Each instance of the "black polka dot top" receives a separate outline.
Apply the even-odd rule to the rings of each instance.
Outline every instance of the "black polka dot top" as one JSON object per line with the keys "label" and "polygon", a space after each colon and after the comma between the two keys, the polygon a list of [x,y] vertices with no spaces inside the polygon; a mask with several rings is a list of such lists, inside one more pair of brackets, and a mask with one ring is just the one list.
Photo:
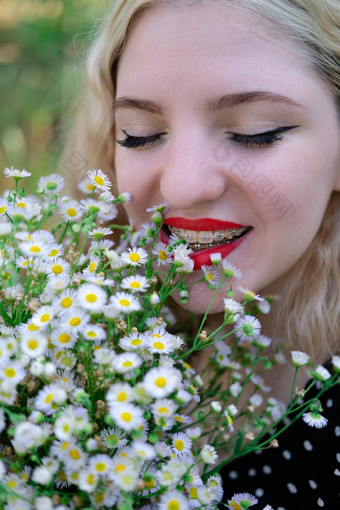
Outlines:
{"label": "black polka dot top", "polygon": [[[294,423],[278,437],[279,448],[264,450],[252,453],[225,466],[220,473],[223,479],[225,503],[237,492],[247,492],[257,497],[259,503],[251,508],[262,510],[267,504],[275,510],[318,510],[322,508],[329,510],[340,510],[340,385],[336,385],[325,392],[320,399],[323,409],[322,416],[328,419],[327,426],[317,429],[306,424],[301,418]],[[311,389],[307,397],[316,396]]]}

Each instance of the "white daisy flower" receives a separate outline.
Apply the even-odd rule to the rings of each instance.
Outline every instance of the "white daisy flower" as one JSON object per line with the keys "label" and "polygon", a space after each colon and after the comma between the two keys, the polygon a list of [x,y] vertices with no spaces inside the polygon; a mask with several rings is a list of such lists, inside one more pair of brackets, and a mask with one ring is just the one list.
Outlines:
{"label": "white daisy flower", "polygon": [[302,416],[304,422],[308,424],[309,426],[317,428],[322,428],[326,426],[329,420],[322,416],[317,412],[307,412],[309,413],[304,413]]}
{"label": "white daisy flower", "polygon": [[230,393],[233,397],[237,397],[241,392],[242,391],[242,387],[241,384],[237,381],[230,385],[228,389]]}
{"label": "white daisy flower", "polygon": [[112,185],[112,184],[106,174],[99,169],[92,169],[87,172],[87,176],[90,183],[97,188],[102,191],[109,191]]}
{"label": "white daisy flower", "polygon": [[112,296],[111,295],[110,301],[116,310],[120,311],[124,313],[129,313],[140,310],[141,306],[137,298],[131,295],[126,292],[118,292]]}
{"label": "white daisy flower", "polygon": [[75,290],[71,289],[65,289],[65,290],[61,292],[54,302],[53,305],[59,310],[67,310],[69,309],[76,304],[76,296],[77,294]]}
{"label": "white daisy flower", "polygon": [[261,329],[261,325],[259,321],[253,316],[249,315],[245,315],[237,320],[235,327],[238,331],[235,331],[235,335],[239,338],[241,342],[248,342],[259,336]]}
{"label": "white daisy flower", "polygon": [[217,287],[219,282],[219,275],[217,270],[215,266],[212,266],[202,265],[201,268],[203,272],[204,276],[204,280],[210,285],[213,287]]}
{"label": "white daisy flower", "polygon": [[39,392],[34,403],[37,409],[42,412],[48,415],[55,414],[59,409],[60,405],[66,401],[67,397],[66,391],[57,384],[51,384],[43,387]]}
{"label": "white daisy flower", "polygon": [[51,174],[51,175],[43,177],[40,178],[38,182],[38,188],[39,188],[43,189],[45,193],[50,194],[56,193],[57,194],[63,189],[65,185],[65,181],[64,178],[59,175],[55,174]]}
{"label": "white daisy flower", "polygon": [[146,342],[146,335],[147,334],[143,333],[134,332],[127,336],[126,336],[119,340],[119,344],[121,348],[127,351],[138,350],[145,348]]}
{"label": "white daisy flower", "polygon": [[131,446],[137,458],[144,461],[153,459],[156,455],[156,453],[155,449],[152,445],[140,440],[136,440],[131,443]]}
{"label": "white daisy flower", "polygon": [[242,278],[242,274],[240,270],[233,264],[229,262],[226,258],[222,260],[222,267],[224,271],[225,276],[228,278],[233,278],[240,279]]}
{"label": "white daisy flower", "polygon": [[254,301],[254,300],[258,301],[262,301],[265,299],[257,295],[252,291],[248,289],[238,286],[238,289],[243,293],[244,297],[245,300],[250,301]]}
{"label": "white daisy flower", "polygon": [[69,349],[73,347],[77,341],[77,338],[75,334],[70,331],[69,332],[69,328],[63,328],[60,330],[59,328],[53,330],[51,336],[51,341],[53,345],[54,346],[60,349],[60,348],[65,349]]}
{"label": "white daisy flower", "polygon": [[71,199],[66,200],[68,201],[61,201],[59,204],[59,211],[61,214],[64,220],[68,222],[77,222],[80,220],[83,215],[83,211],[80,204],[75,200]]}
{"label": "white daisy flower", "polygon": [[20,340],[20,346],[23,353],[28,355],[31,358],[36,358],[45,354],[48,346],[48,342],[47,338],[38,332],[26,333]]}
{"label": "white daisy flower", "polygon": [[127,383],[116,383],[109,388],[106,398],[109,405],[113,405],[128,402],[132,402],[135,398],[135,393],[134,389]]}
{"label": "white daisy flower", "polygon": [[78,184],[78,188],[81,192],[85,194],[90,195],[94,192],[99,192],[99,189],[95,187],[92,181],[86,176],[85,178],[81,180]]}
{"label": "white daisy flower", "polygon": [[70,331],[76,332],[77,331],[86,324],[88,323],[88,317],[85,312],[85,311],[77,307],[75,307],[63,313],[60,317],[61,326],[66,328],[70,327],[71,329]]}
{"label": "white daisy flower", "polygon": [[64,253],[64,248],[62,244],[61,244],[54,243],[49,246],[45,256],[44,257],[50,258],[54,258],[60,256],[62,256]]}
{"label": "white daisy flower", "polygon": [[32,318],[32,323],[37,326],[41,328],[43,328],[49,325],[54,317],[54,309],[50,306],[41,306],[33,315]]}
{"label": "white daisy flower", "polygon": [[78,288],[77,297],[77,301],[79,305],[83,308],[92,312],[96,312],[100,311],[103,306],[106,305],[107,299],[107,294],[105,290],[98,286],[94,284],[89,283],[83,285]]}
{"label": "white daisy flower", "polygon": [[147,392],[153,397],[158,398],[162,398],[167,396],[171,394],[175,389],[179,389],[181,386],[181,374],[178,369],[163,367],[155,367],[150,370],[144,377],[143,384]]}
{"label": "white daisy flower", "polygon": [[3,360],[0,355],[0,381],[4,382],[6,381],[15,386],[17,384],[24,379],[26,374],[26,370],[20,362],[3,357]]}
{"label": "white daisy flower", "polygon": [[334,355],[332,358],[332,362],[335,372],[339,373],[340,371],[340,356],[338,356]]}
{"label": "white daisy flower", "polygon": [[272,339],[264,335],[262,335],[260,334],[258,338],[257,338],[252,341],[253,345],[254,345],[262,349],[269,347],[272,343]]}
{"label": "white daisy flower", "polygon": [[174,351],[174,345],[172,337],[173,336],[168,333],[161,327],[157,327],[151,331],[147,333],[146,342],[146,347],[151,353],[156,354],[154,353],[163,354],[168,354]]}
{"label": "white daisy flower", "polygon": [[179,433],[174,434],[172,438],[172,449],[176,456],[180,457],[191,452],[192,441],[187,435],[187,434],[179,432]]}
{"label": "white daisy flower", "polygon": [[123,289],[131,290],[137,292],[144,292],[148,287],[149,289],[150,285],[148,281],[144,276],[137,275],[135,276],[130,276],[123,279],[121,285]]}
{"label": "white daisy flower", "polygon": [[121,490],[128,491],[132,491],[136,489],[139,473],[138,466],[136,462],[131,458],[124,458],[116,456],[113,460],[114,464],[113,470],[110,476],[117,487],[118,486]]}
{"label": "white daisy flower", "polygon": [[12,165],[11,168],[5,168],[4,173],[5,177],[12,177],[16,180],[17,180],[31,176],[32,174],[24,169],[25,170],[21,170],[15,169]]}
{"label": "white daisy flower", "polygon": [[57,257],[50,260],[45,260],[44,265],[46,274],[59,277],[62,275],[68,275],[70,271],[70,264],[65,260],[60,257]]}
{"label": "white daisy flower", "polygon": [[0,215],[4,215],[7,212],[9,205],[7,201],[8,200],[0,199]]}
{"label": "white daisy flower", "polygon": [[105,330],[101,327],[92,324],[88,324],[81,328],[80,331],[84,338],[88,340],[96,341],[100,342],[106,338],[106,334]]}
{"label": "white daisy flower", "polygon": [[100,257],[96,256],[91,256],[90,259],[90,261],[87,267],[84,270],[82,274],[92,276],[90,275],[95,275],[98,269],[98,267],[101,261]]}
{"label": "white daisy flower", "polygon": [[59,275],[55,275],[51,276],[50,274],[47,284],[46,288],[50,289],[55,292],[60,292],[66,289],[67,285],[69,284],[70,280],[69,276],[66,274],[63,274]]}
{"label": "white daisy flower", "polygon": [[107,448],[111,449],[115,449],[120,448],[125,446],[127,442],[126,435],[127,434],[117,428],[112,428],[110,429],[105,429],[100,432],[100,436],[102,441]]}
{"label": "white daisy flower", "polygon": [[226,320],[230,323],[234,323],[240,316],[244,311],[244,307],[239,303],[233,299],[229,298],[225,298],[224,300],[224,304]]}
{"label": "white daisy flower", "polygon": [[214,447],[210,445],[206,444],[205,444],[201,450],[200,455],[201,458],[204,463],[211,464],[215,464],[218,460],[218,455]]}
{"label": "white daisy flower", "polygon": [[309,363],[310,362],[310,358],[306,353],[299,351],[291,351],[292,360],[295,367],[301,367]]}
{"label": "white daisy flower", "polygon": [[115,358],[113,362],[113,370],[121,374],[125,374],[138,367],[142,364],[142,359],[138,354],[131,352],[125,352],[127,353],[118,354]]}
{"label": "white daisy flower", "polygon": [[17,267],[25,269],[32,268],[34,264],[34,259],[31,255],[31,257],[27,257],[19,256],[14,262]]}
{"label": "white daisy flower", "polygon": [[124,263],[133,266],[139,266],[143,265],[147,262],[148,258],[148,254],[147,253],[143,248],[131,246],[133,247],[130,248],[126,251],[121,254],[121,258]]}
{"label": "white daisy flower", "polygon": [[97,485],[99,481],[99,476],[96,476],[93,472],[88,469],[83,469],[79,472],[78,483],[80,489],[90,494],[96,490]]}
{"label": "white daisy flower", "polygon": [[89,463],[88,469],[94,474],[100,476],[98,477],[103,477],[107,476],[110,471],[112,470],[113,466],[113,462],[111,458],[107,455],[103,454],[97,454],[90,458]]}
{"label": "white daisy flower", "polygon": [[318,365],[311,373],[312,376],[316,379],[320,381],[324,381],[328,380],[331,376],[330,372],[324,367],[322,365]]}
{"label": "white daisy flower", "polygon": [[95,241],[99,241],[105,236],[114,234],[112,233],[114,232],[110,229],[105,227],[96,227],[89,232],[89,237],[95,240]]}
{"label": "white daisy flower", "polygon": [[139,427],[144,425],[144,419],[143,414],[144,414],[142,409],[130,403],[121,403],[110,406],[109,414],[118,426],[124,430],[128,431],[135,430],[139,429]]}
{"label": "white daisy flower", "polygon": [[249,507],[257,504],[258,503],[258,499],[254,496],[248,493],[238,493],[233,496],[228,502],[229,506],[229,508],[233,509],[236,508],[249,508]]}
{"label": "white daisy flower", "polygon": [[191,506],[188,500],[183,493],[174,490],[170,490],[162,495],[158,506],[159,510],[190,510]]}
{"label": "white daisy flower", "polygon": [[168,252],[166,244],[159,242],[160,243],[156,243],[152,252],[152,254],[157,256],[157,266],[167,266],[172,264],[173,260],[170,253]]}
{"label": "white daisy flower", "polygon": [[178,407],[174,401],[169,399],[158,399],[151,405],[151,409],[150,409],[152,413],[155,417],[163,417],[168,418],[173,416],[177,410],[177,406]]}
{"label": "white daisy flower", "polygon": [[41,241],[37,240],[36,241],[26,242],[20,244],[20,249],[22,253],[28,257],[41,257],[45,255],[46,255],[48,248],[44,242],[40,240]]}
{"label": "white daisy flower", "polygon": [[201,428],[199,427],[193,427],[191,428],[187,428],[186,431],[187,436],[191,439],[194,440],[198,439],[201,436],[202,432]]}
{"label": "white daisy flower", "polygon": [[44,442],[46,438],[43,429],[39,426],[34,424],[26,421],[20,423],[15,427],[14,436],[12,444],[16,452],[20,454],[24,454],[33,447],[41,446]]}

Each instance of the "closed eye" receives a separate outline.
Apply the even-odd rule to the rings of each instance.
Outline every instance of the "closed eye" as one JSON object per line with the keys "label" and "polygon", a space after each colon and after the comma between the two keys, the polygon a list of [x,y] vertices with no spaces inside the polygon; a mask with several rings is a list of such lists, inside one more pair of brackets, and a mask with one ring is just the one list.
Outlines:
{"label": "closed eye", "polygon": [[[298,127],[299,126],[293,126],[281,127],[273,130],[253,135],[249,135],[236,133],[229,133],[229,139],[247,148],[266,147],[273,145],[284,138],[283,133]],[[135,149],[143,147],[147,145],[151,145],[160,140],[164,133],[143,137],[137,137],[129,135],[124,129],[123,131],[126,136],[125,140],[114,140],[121,146],[131,149]]]}

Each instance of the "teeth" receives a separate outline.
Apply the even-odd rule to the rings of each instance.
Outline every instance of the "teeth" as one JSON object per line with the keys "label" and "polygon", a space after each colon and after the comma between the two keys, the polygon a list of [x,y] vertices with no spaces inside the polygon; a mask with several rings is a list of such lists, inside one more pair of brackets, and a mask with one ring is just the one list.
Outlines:
{"label": "teeth", "polygon": [[209,245],[204,247],[210,247],[209,244],[214,246],[220,244],[224,241],[230,240],[236,236],[239,236],[245,232],[250,228],[248,227],[242,227],[234,229],[230,229],[213,231],[196,231],[180,229],[179,228],[168,226],[169,229],[172,233],[191,244],[193,244],[194,249],[199,249],[201,245]]}

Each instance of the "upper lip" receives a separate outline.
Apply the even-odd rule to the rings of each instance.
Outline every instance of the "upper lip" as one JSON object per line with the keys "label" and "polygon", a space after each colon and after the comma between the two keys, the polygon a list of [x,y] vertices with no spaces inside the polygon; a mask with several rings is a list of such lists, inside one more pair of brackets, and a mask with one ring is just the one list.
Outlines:
{"label": "upper lip", "polygon": [[246,225],[242,225],[237,223],[226,221],[210,218],[203,218],[193,219],[178,217],[170,217],[165,219],[164,224],[174,227],[180,228],[188,230],[205,231],[203,230],[209,231],[227,229],[247,227]]}

